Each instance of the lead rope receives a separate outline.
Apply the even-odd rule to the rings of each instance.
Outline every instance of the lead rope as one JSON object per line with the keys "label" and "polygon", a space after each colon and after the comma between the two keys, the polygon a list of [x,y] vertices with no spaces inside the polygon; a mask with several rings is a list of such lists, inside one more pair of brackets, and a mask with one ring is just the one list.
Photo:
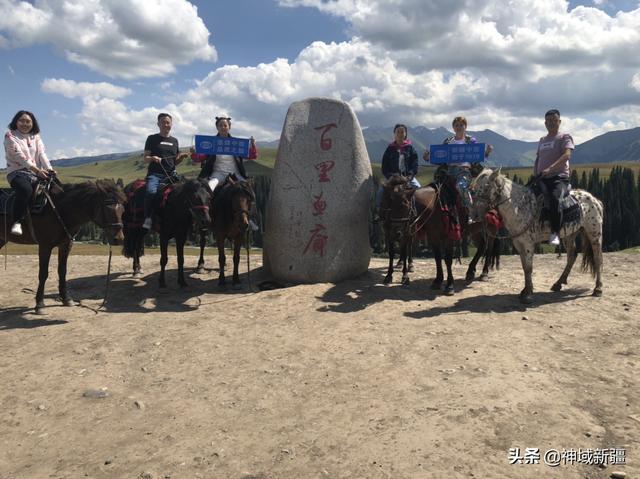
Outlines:
{"label": "lead rope", "polygon": [[112,246],[113,245],[109,244],[109,251],[108,268],[106,278],[106,285],[104,298],[102,303],[99,307],[98,310],[99,310],[105,307],[108,297],[110,282],[110,275],[112,259]]}

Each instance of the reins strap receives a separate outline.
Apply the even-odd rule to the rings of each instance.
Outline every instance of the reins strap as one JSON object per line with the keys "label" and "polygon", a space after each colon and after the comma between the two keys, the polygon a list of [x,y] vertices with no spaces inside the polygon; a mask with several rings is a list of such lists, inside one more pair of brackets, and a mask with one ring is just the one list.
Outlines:
{"label": "reins strap", "polygon": [[54,212],[64,231],[68,237],[72,244],[74,240],[74,238],[69,232],[52,199],[48,191],[45,189],[43,192],[49,201],[52,208]]}

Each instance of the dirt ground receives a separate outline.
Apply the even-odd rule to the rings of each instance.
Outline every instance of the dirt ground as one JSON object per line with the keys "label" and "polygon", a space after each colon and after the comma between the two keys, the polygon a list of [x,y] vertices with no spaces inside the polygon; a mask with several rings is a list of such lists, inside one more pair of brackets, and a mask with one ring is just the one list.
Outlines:
{"label": "dirt ground", "polygon": [[[549,289],[561,271],[563,260],[552,254],[537,256],[534,265],[535,304],[525,308],[516,299],[524,281],[518,257],[503,257],[502,268],[487,282],[463,283],[466,264],[455,266],[457,295],[447,298],[428,289],[435,270],[431,260],[418,260],[409,285],[382,285],[386,260],[374,259],[367,275],[339,284],[300,285],[260,292],[256,286],[264,277],[259,256],[252,257],[252,290],[247,286],[246,263],[243,257],[243,289],[219,291],[215,268],[200,276],[190,272],[188,289],[177,288],[175,258],[169,259],[168,292],[157,291],[158,255],[143,257],[144,277],[137,281],[130,276],[130,264],[123,257],[114,257],[113,277],[106,309],[98,311],[105,288],[106,256],[71,257],[70,289],[80,304],[72,309],[56,303],[57,277],[52,264],[44,317],[32,314],[37,280],[37,256],[8,256],[8,269],[0,271],[0,478],[434,478],[608,478],[616,470],[631,478],[640,477],[640,288],[638,284],[640,254],[605,254],[604,297],[590,297],[595,282],[576,268],[565,291],[554,293]],[[534,464],[510,463],[510,448],[538,448],[525,456]],[[599,466],[587,462],[620,462],[623,453],[626,464]],[[562,455],[556,468],[543,462],[555,462],[553,449]],[[192,269],[197,258],[189,257],[186,264]]]}

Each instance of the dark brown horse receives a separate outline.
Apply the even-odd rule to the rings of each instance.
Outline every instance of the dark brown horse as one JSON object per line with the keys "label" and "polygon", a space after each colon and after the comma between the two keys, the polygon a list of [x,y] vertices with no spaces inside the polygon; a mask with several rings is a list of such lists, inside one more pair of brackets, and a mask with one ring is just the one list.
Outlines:
{"label": "dark brown horse", "polygon": [[[159,283],[160,288],[166,288],[165,271],[168,260],[168,243],[171,238],[175,238],[178,267],[178,284],[183,287],[187,285],[184,276],[184,245],[194,222],[198,229],[210,227],[211,219],[209,213],[210,191],[206,183],[199,180],[189,180],[169,186],[162,204],[156,210],[156,216],[154,222],[159,233],[161,253]],[[142,273],[140,262],[140,257],[144,255],[144,237],[148,230],[142,229],[143,215],[144,191],[139,180],[126,186],[125,190],[130,198],[124,218],[125,222],[125,239],[123,251],[125,257],[133,259],[133,271],[134,277],[139,277]]]}
{"label": "dark brown horse", "polygon": [[56,193],[53,188],[50,193],[50,199],[40,214],[28,214],[23,221],[23,235],[17,236],[10,234],[5,226],[12,224],[11,214],[7,215],[0,210],[0,249],[8,242],[23,244],[38,244],[39,260],[39,283],[36,295],[35,312],[40,314],[44,305],[44,289],[48,274],[48,268],[53,247],[58,247],[59,296],[65,306],[73,306],[74,302],[67,290],[66,280],[67,262],[74,238],[83,224],[92,221],[104,228],[109,244],[116,244],[123,239],[123,230],[122,217],[126,198],[122,190],[111,179],[77,184],[64,184]]}
{"label": "dark brown horse", "polygon": [[[212,233],[218,247],[219,271],[218,285],[224,287],[226,283],[224,268],[226,263],[225,248],[226,239],[232,240],[233,246],[233,275],[232,284],[235,289],[240,285],[239,272],[238,274],[241,248],[247,233],[252,205],[255,201],[255,195],[250,181],[236,181],[230,176],[222,187],[217,189],[212,200],[212,214],[213,218]],[[198,271],[202,271],[204,267],[204,248],[206,244],[206,230],[201,233],[200,254],[198,265]]]}
{"label": "dark brown horse", "polygon": [[[400,259],[403,264],[402,284],[409,284],[407,260],[409,260],[414,237],[419,233],[426,234],[427,241],[434,254],[437,270],[436,277],[431,285],[431,289],[441,289],[444,278],[442,262],[443,257],[447,268],[447,282],[444,289],[446,295],[454,294],[452,266],[454,248],[459,238],[452,234],[452,218],[447,211],[444,200],[440,194],[441,188],[432,186],[415,189],[411,187],[407,179],[399,175],[394,175],[385,183],[382,207],[385,233],[389,250],[389,268],[384,280],[385,284],[391,282],[393,273],[394,243],[400,244]],[[486,257],[481,280],[486,277],[491,265],[499,263],[499,257],[493,256],[500,251],[497,247],[497,226],[488,212],[484,221],[475,223],[462,229],[461,235],[469,235],[477,247],[477,251],[468,268],[466,277],[468,281],[474,280],[476,264],[482,256]]]}

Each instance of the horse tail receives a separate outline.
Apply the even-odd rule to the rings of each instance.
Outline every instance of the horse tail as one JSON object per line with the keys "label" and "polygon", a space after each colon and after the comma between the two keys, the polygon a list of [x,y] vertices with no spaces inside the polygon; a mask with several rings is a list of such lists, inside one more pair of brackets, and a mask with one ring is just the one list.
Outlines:
{"label": "horse tail", "polygon": [[125,234],[122,253],[127,258],[133,258],[140,257],[144,255],[144,231],[140,228],[129,228],[125,230]]}
{"label": "horse tail", "polygon": [[584,272],[588,272],[595,278],[597,273],[597,269],[595,260],[595,256],[593,246],[586,233],[584,229],[581,229],[580,236],[581,241],[583,250],[583,256],[581,270]]}

